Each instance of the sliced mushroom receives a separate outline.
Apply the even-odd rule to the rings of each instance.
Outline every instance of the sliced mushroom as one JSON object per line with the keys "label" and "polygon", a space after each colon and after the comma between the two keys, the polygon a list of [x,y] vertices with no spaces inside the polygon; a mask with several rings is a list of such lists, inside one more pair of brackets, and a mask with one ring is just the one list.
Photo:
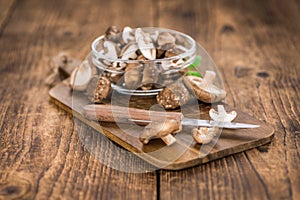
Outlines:
{"label": "sliced mushroom", "polygon": [[157,44],[159,45],[159,48],[167,50],[166,49],[165,47],[167,44],[168,48],[169,49],[170,49],[176,45],[175,42],[176,40],[174,36],[168,32],[164,32],[160,33],[157,40]]}
{"label": "sliced mushroom", "polygon": [[152,40],[149,34],[144,33],[141,28],[137,28],[135,32],[135,38],[138,45],[139,49],[144,56],[145,57],[150,60],[154,60],[156,57],[156,48],[155,48]]}
{"label": "sliced mushroom", "polygon": [[99,76],[98,75],[94,75],[96,76],[93,76],[89,82],[85,93],[87,97],[91,102],[95,103],[94,98],[95,94],[95,90],[97,86],[99,80]]}
{"label": "sliced mushroom", "polygon": [[140,48],[138,47],[136,42],[132,41],[133,42],[130,42],[123,47],[120,53],[121,60],[122,59],[127,60],[131,59],[135,59],[137,58],[137,54],[136,51]]}
{"label": "sliced mushroom", "polygon": [[130,41],[134,41],[135,39],[134,33],[132,29],[131,28],[127,26],[128,27],[124,27],[122,34],[122,38],[125,43],[129,43]]}
{"label": "sliced mushroom", "polygon": [[123,75],[123,74],[110,73],[106,73],[102,75],[105,76],[113,83],[117,84]]}
{"label": "sliced mushroom", "polygon": [[152,122],[145,127],[144,130],[140,136],[140,141],[144,144],[148,144],[149,140],[156,138],[161,138],[168,146],[174,143],[177,140],[170,134],[175,134],[181,131],[182,130],[182,126],[180,122],[172,119],[166,119],[165,121],[161,122],[156,121]]}
{"label": "sliced mushroom", "polygon": [[142,87],[140,87],[144,90],[150,90],[157,82],[159,78],[159,70],[158,72],[157,68],[154,63],[145,63],[144,66],[142,82]]}
{"label": "sliced mushroom", "polygon": [[159,93],[156,97],[158,103],[164,107],[166,109],[174,109],[178,107],[187,103],[191,98],[191,96],[188,89],[186,88],[181,79],[179,79],[179,80],[171,84],[166,87],[161,91]]}
{"label": "sliced mushroom", "polygon": [[106,39],[114,42],[117,43],[120,41],[120,30],[115,26],[110,26],[105,32],[105,37]]}
{"label": "sliced mushroom", "polygon": [[94,103],[102,103],[105,98],[106,100],[109,96],[111,92],[111,82],[107,77],[103,76],[102,76],[98,79],[96,87],[94,89],[94,95],[93,99]]}
{"label": "sliced mushroom", "polygon": [[126,67],[124,77],[125,87],[129,89],[136,89],[140,87],[141,86],[141,82],[142,78],[143,67],[141,64],[137,63],[128,63]]}
{"label": "sliced mushroom", "polygon": [[208,127],[200,127],[198,128],[194,128],[192,131],[193,137],[196,142],[200,144],[207,144],[211,142],[215,136],[219,129],[218,127],[206,128]]}
{"label": "sliced mushroom", "polygon": [[229,113],[226,112],[224,107],[223,105],[219,105],[217,106],[218,110],[217,112],[214,108],[210,109],[209,114],[211,118],[215,121],[220,122],[229,122],[233,121],[236,117],[237,115],[236,111],[232,111]]}
{"label": "sliced mushroom", "polygon": [[93,71],[87,60],[86,60],[82,62],[81,65],[74,69],[70,77],[70,86],[73,90],[84,91],[93,75]]}
{"label": "sliced mushroom", "polygon": [[99,51],[104,55],[105,55],[106,58],[114,60],[118,58],[118,48],[116,44],[114,42],[110,41],[104,41],[103,46],[105,50]]}
{"label": "sliced mushroom", "polygon": [[222,89],[219,88],[213,84],[216,75],[215,72],[211,71],[206,71],[206,72],[203,79],[199,77],[193,76],[187,76],[184,78],[184,82],[189,89],[193,92],[194,92],[198,99],[204,102],[209,103],[217,102],[223,100],[226,96],[226,92]]}
{"label": "sliced mushroom", "polygon": [[160,31],[154,31],[154,32],[150,34],[150,36],[153,42],[157,41],[158,40],[159,32]]}
{"label": "sliced mushroom", "polygon": [[[162,61],[161,66],[164,71],[167,71],[171,69],[181,68],[183,66],[181,65],[185,63],[185,61],[181,58],[176,60],[174,59],[175,60],[170,60]],[[165,58],[166,58],[175,57],[173,56],[179,55],[175,53],[170,51],[166,51],[165,54]]]}
{"label": "sliced mushroom", "polygon": [[107,67],[110,69],[116,71],[120,71],[121,72],[125,69],[126,65],[121,64],[123,63],[117,62],[113,62],[112,64]]}

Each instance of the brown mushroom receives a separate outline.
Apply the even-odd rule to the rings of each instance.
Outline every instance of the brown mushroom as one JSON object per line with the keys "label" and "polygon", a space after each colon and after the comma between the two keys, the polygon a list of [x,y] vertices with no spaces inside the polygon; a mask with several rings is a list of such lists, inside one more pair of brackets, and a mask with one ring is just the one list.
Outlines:
{"label": "brown mushroom", "polygon": [[49,61],[50,67],[50,69],[49,74],[45,80],[45,82],[48,86],[52,87],[53,86],[57,83],[67,78],[71,75],[73,70],[80,65],[81,62],[82,61],[70,56],[67,52],[59,52],[59,54],[51,58],[50,63]]}
{"label": "brown mushroom", "polygon": [[159,78],[159,73],[155,64],[151,63],[145,63],[144,66],[142,81],[142,86],[140,87],[144,90],[150,90],[157,82]]}
{"label": "brown mushroom", "polygon": [[141,64],[137,63],[128,63],[125,70],[124,77],[125,87],[129,89],[136,89],[141,86],[141,82],[142,78],[143,67]]}
{"label": "brown mushroom", "polygon": [[187,87],[195,94],[198,99],[204,102],[209,103],[217,102],[222,100],[226,97],[226,93],[223,89],[219,88],[213,84],[216,75],[215,72],[211,71],[206,71],[204,78],[202,78],[194,76],[187,76],[184,78],[184,82]]}
{"label": "brown mushroom", "polygon": [[140,141],[144,144],[148,144],[149,140],[157,138],[161,138],[168,146],[176,142],[176,139],[170,134],[175,134],[181,131],[182,130],[182,126],[180,122],[173,119],[166,119],[165,121],[161,122],[156,121],[152,122],[146,126],[140,136]]}
{"label": "brown mushroom", "polygon": [[105,32],[105,37],[106,39],[117,43],[118,42],[120,41],[120,30],[115,26],[110,26]]}
{"label": "brown mushroom", "polygon": [[191,96],[188,89],[185,86],[182,81],[182,79],[179,79],[179,80],[171,84],[166,87],[161,91],[159,93],[156,97],[158,103],[161,105],[166,109],[174,109],[178,107],[187,103],[191,98]]}
{"label": "brown mushroom", "polygon": [[206,127],[201,127],[197,128],[194,128],[192,131],[193,137],[196,142],[200,144],[207,144],[211,142],[216,135],[219,130],[219,128],[217,127],[208,128]]}
{"label": "brown mushroom", "polygon": [[107,77],[101,76],[98,81],[97,85],[95,89],[94,96],[94,103],[102,103],[103,100],[108,98],[111,91],[111,82]]}
{"label": "brown mushroom", "polygon": [[176,44],[175,43],[176,40],[174,36],[171,34],[167,32],[163,32],[161,33],[160,33],[157,40],[157,44],[160,46],[158,47],[165,50],[173,48]]}
{"label": "brown mushroom", "polygon": [[90,81],[88,85],[86,90],[86,94],[89,100],[94,103],[102,103],[104,99],[110,98],[109,97],[111,93],[111,82],[107,76],[106,74],[102,74],[102,76],[93,76]]}

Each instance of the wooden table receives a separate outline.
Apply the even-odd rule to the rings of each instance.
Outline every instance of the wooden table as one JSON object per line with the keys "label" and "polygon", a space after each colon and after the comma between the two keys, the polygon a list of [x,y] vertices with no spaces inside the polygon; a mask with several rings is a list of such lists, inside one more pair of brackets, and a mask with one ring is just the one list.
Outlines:
{"label": "wooden table", "polygon": [[[202,1],[196,0],[144,0],[77,1],[73,0],[47,1],[33,0],[19,1],[0,0],[0,174],[0,199],[300,199],[300,178],[299,167],[300,128],[299,124],[300,60],[299,50],[300,46],[300,2],[295,0],[284,1],[278,0],[255,1],[221,0]],[[146,173],[129,173],[113,169],[98,161],[83,145],[79,135],[86,134],[98,135],[102,141],[99,156],[105,157],[108,164],[122,158],[121,149],[83,124],[73,122],[73,117],[51,103],[48,96],[48,87],[43,84],[49,68],[49,59],[60,51],[68,51],[72,56],[82,59],[89,53],[89,45],[93,39],[104,32],[107,27],[114,24],[120,27],[127,25],[134,27],[157,26],[174,29],[191,35],[208,51],[221,71],[228,94],[226,102],[273,126],[276,131],[272,143],[264,146],[185,170],[177,171],[158,170]],[[148,167],[147,163],[132,154],[127,153],[125,159],[141,167]]]}

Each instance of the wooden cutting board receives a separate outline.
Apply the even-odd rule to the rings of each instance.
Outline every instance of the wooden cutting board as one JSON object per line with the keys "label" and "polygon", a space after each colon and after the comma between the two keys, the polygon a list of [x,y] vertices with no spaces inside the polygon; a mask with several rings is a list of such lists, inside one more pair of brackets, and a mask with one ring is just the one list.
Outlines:
{"label": "wooden cutting board", "polygon": [[[251,116],[236,109],[238,116],[234,121],[244,123],[258,124],[261,127],[253,129],[238,129],[234,130],[228,129],[223,129],[220,136],[212,144],[206,145],[201,145],[194,142],[191,133],[192,127],[188,127],[184,126],[183,130],[175,136],[177,142],[170,146],[166,146],[160,139],[151,140],[147,145],[143,145],[139,140],[139,135],[143,129],[143,126],[122,124],[120,128],[116,123],[90,121],[82,116],[83,107],[90,103],[84,95],[72,93],[68,86],[64,83],[60,83],[49,91],[50,96],[52,101],[60,107],[70,113],[83,122],[92,127],[99,132],[131,152],[155,166],[162,169],[177,170],[186,168],[211,161],[226,156],[253,148],[270,142],[274,134],[274,129],[262,122],[256,119]],[[131,97],[129,103],[130,107],[149,109],[156,101],[154,97]],[[203,119],[209,119],[208,112],[211,107],[209,104],[203,104],[199,103],[200,117]],[[184,111],[188,110],[186,117],[192,117],[194,111],[187,106]],[[122,100],[129,97],[125,95],[119,94],[119,105],[122,105]],[[225,105],[227,111],[233,110],[229,106]],[[174,112],[181,110],[175,110]]]}

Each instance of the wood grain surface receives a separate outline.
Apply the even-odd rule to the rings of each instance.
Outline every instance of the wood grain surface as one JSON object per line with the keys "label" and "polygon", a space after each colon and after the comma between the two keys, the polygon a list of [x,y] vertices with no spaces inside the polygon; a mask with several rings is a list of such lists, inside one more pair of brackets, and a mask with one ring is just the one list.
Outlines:
{"label": "wood grain surface", "polygon": [[[44,1],[36,0],[0,0],[0,175],[0,199],[300,199],[299,148],[300,144],[299,107],[300,64],[299,50],[300,46],[299,1],[263,0],[244,1],[234,0],[188,0],[147,0],[143,1],[133,0],[87,1],[63,0]],[[162,170],[145,173],[128,173],[113,169],[97,160],[104,157],[107,163],[112,163],[118,159],[126,159],[138,166],[146,169],[151,166],[136,156],[119,151],[113,144],[84,124],[74,123],[71,115],[53,105],[48,98],[48,89],[43,83],[48,71],[49,59],[62,51],[67,51],[76,58],[83,59],[88,54],[90,42],[112,24],[122,27],[126,25],[135,27],[144,26],[159,26],[181,31],[194,37],[212,56],[223,76],[223,81],[228,94],[227,103],[273,126],[276,131],[272,143],[264,146],[185,170],[175,172]],[[87,147],[82,144],[82,137],[87,134],[102,142],[97,155],[92,155]]]}

